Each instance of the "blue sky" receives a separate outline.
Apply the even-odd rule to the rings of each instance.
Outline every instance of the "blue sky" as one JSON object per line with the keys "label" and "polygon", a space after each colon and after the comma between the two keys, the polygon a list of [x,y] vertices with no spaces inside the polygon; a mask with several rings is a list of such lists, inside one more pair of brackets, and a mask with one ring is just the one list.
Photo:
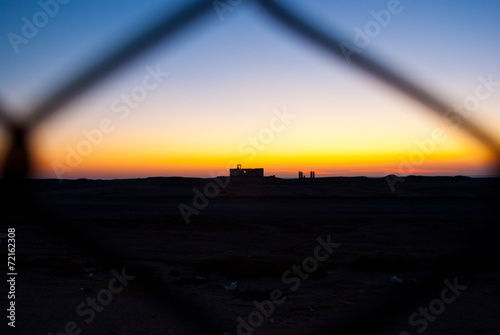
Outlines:
{"label": "blue sky", "polygon": [[[295,168],[289,158],[271,159],[280,152],[293,153],[293,148],[305,143],[297,155],[297,166],[304,164],[310,146],[315,155],[331,156],[348,149],[353,152],[400,156],[411,150],[414,139],[420,138],[441,122],[417,104],[348,64],[344,59],[334,59],[307,41],[302,40],[265,14],[256,6],[247,0],[220,19],[215,9],[171,40],[161,43],[107,78],[65,107],[64,113],[46,122],[36,134],[37,145],[44,153],[39,158],[41,175],[50,177],[50,163],[64,159],[64,147],[78,145],[80,130],[91,128],[107,112],[113,98],[131,89],[143,77],[145,67],[158,65],[170,73],[169,78],[140,105],[134,116],[121,123],[113,134],[88,158],[89,164],[73,169],[71,176],[84,176],[97,169],[93,156],[101,157],[99,153],[125,146],[154,155],[164,155],[181,164],[182,157],[189,161],[200,153],[195,148],[205,144],[218,149],[206,155],[221,159],[204,165],[191,174],[202,176],[224,164],[229,156],[238,156],[236,148],[242,140],[266,125],[271,109],[286,106],[296,112],[300,120],[293,124],[260,154],[261,159],[251,163],[271,165],[276,171]],[[192,1],[73,1],[59,6],[58,13],[47,22],[27,44],[20,44],[17,54],[8,38],[9,33],[22,34],[23,17],[30,19],[43,8],[35,1],[3,1],[0,16],[0,103],[18,116],[25,115],[42,99],[105,54],[164,15],[171,15]],[[400,0],[399,10],[362,51],[405,74],[452,104],[471,94],[478,83],[478,77],[490,75],[500,80],[498,35],[500,31],[500,1],[420,1]],[[363,29],[374,19],[371,13],[386,10],[390,1],[281,1],[328,32],[342,35],[345,42],[353,43],[356,27]],[[499,123],[500,93],[495,91],[473,116],[474,120],[495,132]],[[450,129],[451,142],[442,147],[443,155],[470,156],[481,146]],[[326,174],[349,173],[349,168],[340,169],[324,167]],[[464,172],[483,171],[481,167],[471,165]],[[157,169],[173,173],[164,161]],[[395,168],[395,158],[382,168]],[[150,149],[164,143],[164,152]],[[103,176],[114,174],[111,168]],[[402,147],[391,147],[398,142]],[[124,169],[119,175],[128,175]]]}

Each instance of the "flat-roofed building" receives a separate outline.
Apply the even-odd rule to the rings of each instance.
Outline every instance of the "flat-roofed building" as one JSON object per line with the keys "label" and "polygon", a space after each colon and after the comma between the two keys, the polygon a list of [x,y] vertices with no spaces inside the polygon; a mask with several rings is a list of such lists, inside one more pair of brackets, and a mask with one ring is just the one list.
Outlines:
{"label": "flat-roofed building", "polygon": [[230,177],[264,177],[264,170],[263,168],[241,169],[241,164],[238,164],[236,169],[230,169]]}

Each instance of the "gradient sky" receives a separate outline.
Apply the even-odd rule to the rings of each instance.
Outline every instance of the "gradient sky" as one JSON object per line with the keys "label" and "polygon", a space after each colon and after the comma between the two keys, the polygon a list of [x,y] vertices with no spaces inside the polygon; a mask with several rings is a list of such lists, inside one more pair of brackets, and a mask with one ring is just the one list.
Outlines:
{"label": "gradient sky", "polygon": [[[161,43],[80,95],[37,129],[31,138],[35,162],[35,177],[58,178],[56,167],[63,178],[113,178],[159,176],[197,176],[226,175],[228,168],[240,163],[245,167],[264,167],[266,176],[295,177],[298,171],[315,170],[317,176],[383,176],[388,174],[463,175],[486,175],[491,173],[493,158],[481,144],[460,130],[452,127],[418,103],[349,64],[345,59],[334,58],[279,24],[248,0],[225,13],[222,21],[215,9],[171,39]],[[57,13],[15,52],[8,33],[22,34],[23,16],[33,23],[33,16],[42,9],[36,1],[2,1],[0,14],[0,102],[15,118],[24,119],[43,98],[55,92],[69,80],[166,13],[172,14],[192,1],[74,1],[59,6]],[[439,96],[451,105],[460,103],[474,94],[482,76],[500,82],[500,43],[500,1],[462,1],[400,0],[400,9],[361,52],[375,57]],[[389,1],[282,1],[306,18],[327,31],[342,35],[346,43],[354,44],[356,26],[363,29],[374,19],[371,13],[387,9]],[[500,85],[467,117],[485,128],[500,141]],[[168,72],[168,76],[125,116],[123,95],[130,95],[148,73],[148,68]],[[90,144],[83,132],[99,128],[103,121],[109,131]],[[5,133],[0,129],[0,156],[5,154]],[[293,115],[286,123],[276,119],[276,112]],[[67,153],[79,150],[86,153],[77,158]],[[439,142],[431,135],[437,131],[442,133]]]}

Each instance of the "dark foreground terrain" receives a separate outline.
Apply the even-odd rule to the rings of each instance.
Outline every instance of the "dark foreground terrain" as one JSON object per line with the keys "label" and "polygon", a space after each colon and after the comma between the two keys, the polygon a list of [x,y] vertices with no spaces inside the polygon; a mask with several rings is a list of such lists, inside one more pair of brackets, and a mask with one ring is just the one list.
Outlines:
{"label": "dark foreground terrain", "polygon": [[[154,178],[130,180],[31,180],[23,192],[31,195],[19,202],[12,199],[3,203],[0,234],[13,226],[16,240],[15,328],[7,326],[8,300],[7,237],[0,235],[2,291],[0,295],[2,334],[196,334],[216,327],[215,333],[244,334],[500,334],[500,286],[499,236],[495,216],[499,204],[492,186],[496,179],[410,177],[391,191],[385,179],[351,178],[328,178],[289,180],[270,178],[247,180],[172,178]],[[236,289],[226,289],[234,281]]]}

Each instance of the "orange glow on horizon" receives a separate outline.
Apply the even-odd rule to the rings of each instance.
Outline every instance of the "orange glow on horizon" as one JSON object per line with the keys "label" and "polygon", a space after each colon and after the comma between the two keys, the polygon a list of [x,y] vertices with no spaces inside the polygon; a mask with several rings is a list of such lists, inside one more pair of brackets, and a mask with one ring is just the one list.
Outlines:
{"label": "orange glow on horizon", "polygon": [[[209,177],[228,174],[228,169],[240,164],[247,168],[264,167],[266,175],[275,175],[279,177],[294,177],[299,170],[307,173],[312,170],[317,171],[317,176],[328,175],[347,175],[385,176],[392,173],[400,175],[419,174],[435,175],[481,174],[494,164],[493,158],[484,148],[481,152],[476,148],[471,147],[464,151],[438,150],[428,155],[416,149],[408,152],[359,152],[335,154],[327,154],[298,152],[294,155],[272,155],[268,153],[258,155],[254,158],[243,155],[233,155],[229,153],[218,153],[215,149],[212,153],[182,152],[171,153],[155,149],[130,151],[130,148],[110,150],[106,148],[97,148],[86,157],[80,156],[80,162],[66,150],[58,151],[49,155],[40,155],[40,151],[35,151],[37,155],[35,161],[37,168],[37,176],[45,178],[57,178],[56,165],[62,173],[63,178],[78,178],[82,177],[97,178],[101,176],[108,178],[113,176],[117,178],[159,176]],[[478,173],[473,171],[483,171]]]}

